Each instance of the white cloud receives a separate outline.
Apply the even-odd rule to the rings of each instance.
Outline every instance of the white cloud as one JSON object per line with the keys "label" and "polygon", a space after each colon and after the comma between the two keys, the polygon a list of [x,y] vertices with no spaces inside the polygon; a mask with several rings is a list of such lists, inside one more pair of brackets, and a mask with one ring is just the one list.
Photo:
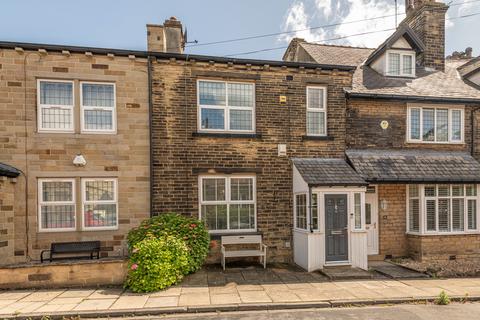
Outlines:
{"label": "white cloud", "polygon": [[[291,30],[304,29],[334,23],[345,23],[335,27],[315,29],[307,31],[296,32],[296,33],[278,38],[282,41],[288,42],[291,38],[296,37],[304,38],[308,41],[315,42],[341,37],[347,37],[342,40],[325,41],[334,44],[343,44],[357,46],[377,47],[392,31],[373,33],[366,35],[349,37],[346,36],[362,33],[380,30],[395,28],[395,20],[394,16],[395,10],[391,0],[316,0],[313,2],[309,0],[300,1],[296,0],[288,9],[282,30]],[[404,13],[404,6],[402,1],[398,1],[398,13]],[[364,20],[371,19],[367,21],[344,24],[351,21]],[[372,19],[387,15],[390,17],[378,19]],[[402,20],[404,16],[398,16],[398,23]]]}

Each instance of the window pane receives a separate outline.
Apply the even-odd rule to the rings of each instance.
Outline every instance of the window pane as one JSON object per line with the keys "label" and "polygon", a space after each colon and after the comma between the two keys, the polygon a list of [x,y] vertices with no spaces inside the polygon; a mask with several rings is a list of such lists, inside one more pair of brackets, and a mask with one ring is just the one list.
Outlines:
{"label": "window pane", "polygon": [[389,57],[388,74],[393,75],[399,75],[400,73],[400,54],[396,53],[389,53]]}
{"label": "window pane", "polygon": [[413,74],[412,61],[412,56],[410,55],[404,55],[402,56],[403,60],[403,74],[405,74],[409,75]]}
{"label": "window pane", "polygon": [[308,108],[322,109],[325,107],[324,104],[324,89],[322,88],[307,88],[308,92],[307,94],[308,98],[307,105]]}
{"label": "window pane", "polygon": [[476,185],[466,185],[466,195],[469,196],[476,196],[477,194]]}
{"label": "window pane", "polygon": [[208,109],[202,108],[201,111],[201,125],[202,129],[225,129],[224,110],[222,109]]}
{"label": "window pane", "polygon": [[44,129],[71,129],[72,125],[72,109],[54,108],[48,107],[41,107],[41,127]]}
{"label": "window pane", "polygon": [[442,141],[440,142],[448,141],[448,110],[446,109],[437,109],[436,112],[436,129],[437,141]]}
{"label": "window pane", "polygon": [[107,227],[116,226],[117,206],[116,204],[88,204],[84,206],[85,213],[84,211],[84,219],[85,227]]}
{"label": "window pane", "polygon": [[41,205],[41,225],[42,229],[65,228],[75,228],[75,205]]}
{"label": "window pane", "polygon": [[415,108],[417,109],[411,109],[410,112],[410,138],[412,139],[419,140],[420,138],[420,109]]}
{"label": "window pane", "polygon": [[438,196],[441,197],[445,197],[450,195],[450,185],[439,185],[438,188]]}
{"label": "window pane", "polygon": [[452,196],[463,196],[464,194],[464,186],[462,185],[452,185]]}
{"label": "window pane", "polygon": [[312,202],[311,206],[312,214],[312,225],[313,229],[318,229],[318,195],[314,193],[312,195]]}
{"label": "window pane", "polygon": [[420,196],[419,195],[419,189],[418,185],[409,185],[409,197],[411,198]]}
{"label": "window pane", "polygon": [[230,110],[230,130],[251,130],[253,129],[252,122],[252,111],[248,110]]}
{"label": "window pane", "polygon": [[114,181],[106,181],[97,180],[93,181],[85,181],[85,201],[110,201],[115,200]]}
{"label": "window pane", "polygon": [[40,81],[40,103],[47,105],[73,105],[73,97],[72,93],[73,91],[73,87],[72,83],[56,82]]}
{"label": "window pane", "polygon": [[206,178],[201,180],[203,184],[202,186],[203,192],[203,201],[225,201],[225,178]]}
{"label": "window pane", "polygon": [[254,88],[253,84],[229,83],[228,86],[228,106],[232,106],[253,107],[254,104],[253,99],[253,88]]}
{"label": "window pane", "polygon": [[82,83],[82,100],[83,106],[106,107],[114,107],[114,86],[111,84],[96,84]]}
{"label": "window pane", "polygon": [[434,109],[424,109],[422,110],[423,116],[423,124],[422,122],[423,130],[423,141],[433,141],[435,140],[435,136],[434,115]]}
{"label": "window pane", "polygon": [[409,199],[409,231],[414,232],[419,232],[419,216],[420,208],[419,204],[420,200],[418,199]]}
{"label": "window pane", "polygon": [[307,134],[316,135],[321,135],[325,134],[325,113],[323,112],[307,112]]}
{"label": "window pane", "polygon": [[426,200],[426,218],[427,230],[430,231],[436,231],[436,201],[434,200]]}
{"label": "window pane", "polygon": [[354,205],[355,223],[355,229],[360,229],[362,228],[361,213],[361,197],[360,193],[355,193],[354,196]]}
{"label": "window pane", "polygon": [[84,123],[85,129],[96,130],[113,130],[113,112],[108,110],[84,110]]}
{"label": "window pane", "polygon": [[255,208],[254,204],[231,204],[229,213],[230,217],[230,229],[255,229]]}
{"label": "window pane", "polygon": [[452,121],[451,119],[452,125],[451,124],[452,129],[451,138],[454,141],[461,141],[461,118],[462,112],[459,110],[453,110],[452,113]]}
{"label": "window pane", "polygon": [[225,83],[221,82],[213,82],[199,81],[199,99],[201,105],[211,105],[226,106],[226,92]]}
{"label": "window pane", "polygon": [[305,193],[300,195],[296,195],[296,227],[302,229],[307,229],[306,212],[306,197]]}
{"label": "window pane", "polygon": [[460,199],[452,199],[452,230],[455,231],[464,231],[464,199],[462,198]]}
{"label": "window pane", "polygon": [[42,182],[42,198],[43,202],[68,202],[73,201],[72,182],[48,181],[49,182],[44,181],[46,182]]}
{"label": "window pane", "polygon": [[450,199],[438,199],[438,219],[439,231],[441,231],[446,232],[451,231],[450,220]]}
{"label": "window pane", "polygon": [[368,225],[372,224],[371,223],[371,205],[370,203],[366,203],[365,206],[365,223]]}
{"label": "window pane", "polygon": [[246,201],[253,200],[253,179],[249,178],[232,178],[231,181],[231,200],[234,201]]}
{"label": "window pane", "polygon": [[227,207],[226,203],[221,205],[202,205],[201,209],[202,219],[206,224],[208,229],[213,230],[227,230]]}
{"label": "window pane", "polygon": [[468,229],[471,230],[475,230],[477,227],[477,212],[476,208],[477,204],[476,200],[472,200],[474,199],[470,200],[467,200],[467,207],[468,225]]}
{"label": "window pane", "polygon": [[424,193],[426,197],[432,197],[436,196],[436,187],[434,186],[425,186],[424,189]]}

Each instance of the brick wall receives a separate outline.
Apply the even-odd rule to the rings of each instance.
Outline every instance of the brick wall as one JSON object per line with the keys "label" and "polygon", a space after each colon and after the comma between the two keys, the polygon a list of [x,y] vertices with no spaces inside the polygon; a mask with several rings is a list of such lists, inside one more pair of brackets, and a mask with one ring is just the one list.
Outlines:
{"label": "brick wall", "polygon": [[[46,55],[31,51],[20,52],[4,49],[0,53],[0,161],[21,169],[28,176],[28,207],[23,196],[25,189],[24,179],[19,179],[20,196],[15,202],[15,246],[16,262],[26,261],[27,255],[32,259],[39,259],[39,254],[42,249],[47,249],[52,241],[101,240],[103,249],[102,255],[124,255],[125,235],[131,227],[135,226],[143,219],[149,216],[149,148],[147,63],[145,59],[131,59],[127,57],[60,53],[50,52]],[[76,178],[78,191],[80,177],[109,177],[118,178],[118,197],[119,229],[114,231],[80,231],[81,217],[81,203],[77,201],[77,232],[38,233],[37,215],[37,179],[41,177],[47,178],[64,177]],[[38,133],[36,119],[37,79],[66,79],[75,81],[75,133]],[[115,82],[116,88],[117,134],[79,134],[80,118],[78,89],[80,80]],[[86,167],[76,167],[71,163],[77,153],[83,154],[87,162]],[[26,230],[28,230],[28,250],[26,246]],[[77,191],[77,199],[81,196]]]}
{"label": "brick wall", "polygon": [[16,179],[4,177],[0,177],[0,258],[0,264],[10,264],[14,262],[14,209],[15,199]]}
{"label": "brick wall", "polygon": [[[270,261],[291,261],[291,248],[286,247],[286,242],[291,242],[292,214],[292,178],[290,157],[344,157],[345,139],[345,99],[343,88],[351,83],[351,74],[346,72],[260,66],[191,62],[159,60],[153,64],[153,165],[154,213],[173,211],[198,217],[198,174],[210,172],[250,172],[257,175],[257,218],[258,230],[262,232],[269,249]],[[196,136],[197,126],[197,109],[196,80],[200,78],[255,82],[256,103],[256,132],[262,136],[254,138],[210,137]],[[306,112],[306,84],[326,84],[328,88],[328,134],[332,140],[322,141],[304,141]],[[278,157],[278,144],[287,144],[288,157]],[[287,96],[287,103],[279,103],[279,95]],[[291,76],[293,80],[287,80],[287,76]]]}
{"label": "brick wall", "polygon": [[480,234],[471,234],[469,235],[446,235],[424,236],[408,235],[409,255],[421,261],[427,261],[431,260],[444,261],[449,260],[452,255],[458,260],[480,261]]}

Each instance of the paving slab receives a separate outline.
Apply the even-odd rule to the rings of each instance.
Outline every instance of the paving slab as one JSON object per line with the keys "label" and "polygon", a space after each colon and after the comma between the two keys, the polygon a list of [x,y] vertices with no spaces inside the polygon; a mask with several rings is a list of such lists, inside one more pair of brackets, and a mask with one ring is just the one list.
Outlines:
{"label": "paving slab", "polygon": [[181,306],[200,306],[209,305],[210,303],[210,297],[208,293],[208,288],[207,287],[207,292],[199,294],[200,293],[185,293],[187,294],[182,293],[179,298],[179,302],[178,305]]}
{"label": "paving slab", "polygon": [[357,280],[368,279],[372,279],[373,275],[369,272],[362,269],[348,266],[337,266],[335,267],[326,267],[321,270],[321,273],[327,277],[331,280],[350,280],[354,279]]}
{"label": "paving slab", "polygon": [[108,288],[106,289],[101,289],[95,290],[95,292],[90,295],[87,299],[116,299],[120,297],[123,294],[124,290],[119,288]]}
{"label": "paving slab", "polygon": [[225,294],[214,294],[210,295],[210,300],[211,304],[215,305],[236,304],[240,303],[242,302],[238,293],[229,293]]}
{"label": "paving slab", "polygon": [[60,298],[77,298],[75,297],[85,298],[89,296],[95,292],[95,289],[69,289],[65,291],[58,296]]}
{"label": "paving slab", "polygon": [[259,303],[272,302],[272,300],[267,294],[265,291],[240,291],[239,293],[241,300],[242,303]]}
{"label": "paving slab", "polygon": [[125,295],[127,296],[122,296],[115,301],[115,303],[109,308],[114,310],[117,309],[138,309],[143,308],[147,301],[149,297],[148,295],[139,295],[135,296],[129,295],[131,296]]}
{"label": "paving slab", "polygon": [[151,297],[149,298],[144,306],[144,308],[149,308],[170,307],[177,307],[179,298],[178,296],[166,296],[162,297]]}
{"label": "paving slab", "polygon": [[373,261],[368,263],[370,268],[390,278],[395,279],[407,279],[426,278],[430,277],[426,274],[409,269],[396,264],[391,263],[386,261]]}
{"label": "paving slab", "polygon": [[83,301],[76,306],[73,310],[78,311],[85,311],[104,310],[108,310],[110,307],[116,300],[117,299],[109,298],[104,298],[102,299],[88,299]]}

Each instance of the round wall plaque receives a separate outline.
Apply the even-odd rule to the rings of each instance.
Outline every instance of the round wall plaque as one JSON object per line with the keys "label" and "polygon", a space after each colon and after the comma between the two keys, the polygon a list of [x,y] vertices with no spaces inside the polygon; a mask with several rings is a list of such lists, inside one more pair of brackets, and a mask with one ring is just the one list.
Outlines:
{"label": "round wall plaque", "polygon": [[386,130],[389,126],[389,122],[386,120],[382,120],[384,121],[381,121],[380,125],[382,129]]}

